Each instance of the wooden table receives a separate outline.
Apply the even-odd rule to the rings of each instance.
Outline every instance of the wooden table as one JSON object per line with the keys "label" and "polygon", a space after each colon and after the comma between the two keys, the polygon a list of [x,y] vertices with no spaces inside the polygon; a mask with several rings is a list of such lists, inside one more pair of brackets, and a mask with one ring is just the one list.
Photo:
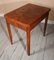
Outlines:
{"label": "wooden table", "polygon": [[25,5],[21,7],[10,12],[4,15],[6,20],[8,30],[10,38],[11,45],[12,43],[12,35],[10,27],[10,23],[11,24],[26,31],[27,35],[27,52],[29,56],[30,54],[30,33],[32,29],[36,26],[45,18],[44,32],[43,35],[45,36],[46,29],[48,18],[49,13],[50,9],[45,7],[40,6],[28,3],[28,4]]}

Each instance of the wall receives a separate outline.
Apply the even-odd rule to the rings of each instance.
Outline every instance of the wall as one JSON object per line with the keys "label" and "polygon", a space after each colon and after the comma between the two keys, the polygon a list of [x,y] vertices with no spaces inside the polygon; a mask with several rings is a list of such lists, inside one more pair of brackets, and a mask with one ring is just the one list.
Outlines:
{"label": "wall", "polygon": [[0,0],[0,4],[12,3],[15,2],[24,1],[22,0]]}
{"label": "wall", "polygon": [[13,10],[22,6],[23,5],[28,3],[28,1],[24,0],[0,0],[0,16],[4,16],[2,15],[5,14]]}
{"label": "wall", "polygon": [[39,5],[44,6],[51,8],[51,10],[49,16],[49,20],[54,20],[54,0],[29,0],[29,2]]}

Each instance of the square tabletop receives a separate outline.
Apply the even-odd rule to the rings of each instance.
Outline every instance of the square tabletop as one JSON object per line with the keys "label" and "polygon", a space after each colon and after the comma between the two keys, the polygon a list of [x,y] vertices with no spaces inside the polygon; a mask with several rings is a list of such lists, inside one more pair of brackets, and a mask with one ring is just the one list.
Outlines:
{"label": "square tabletop", "polygon": [[48,11],[50,11],[50,9],[46,7],[36,5],[28,3],[28,4],[25,5],[21,7],[10,12],[6,14],[5,13],[5,17],[9,19],[10,21],[13,20],[19,22],[23,25],[24,24],[32,27],[34,23],[35,25],[35,23],[38,24],[38,22],[39,22],[44,18]]}

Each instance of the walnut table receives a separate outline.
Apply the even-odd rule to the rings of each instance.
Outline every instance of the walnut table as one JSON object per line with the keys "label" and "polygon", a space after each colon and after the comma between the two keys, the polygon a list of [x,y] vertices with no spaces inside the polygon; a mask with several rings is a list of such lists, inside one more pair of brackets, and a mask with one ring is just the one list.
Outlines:
{"label": "walnut table", "polygon": [[10,27],[10,23],[11,24],[15,26],[24,30],[25,32],[26,30],[27,38],[27,54],[30,55],[30,33],[32,29],[36,26],[45,18],[44,32],[43,35],[45,35],[46,29],[48,18],[49,13],[50,9],[45,7],[40,6],[28,3],[28,4],[25,5],[21,7],[10,12],[4,15],[4,16],[6,20],[8,30],[10,38],[11,45],[13,43],[12,40],[12,35]]}

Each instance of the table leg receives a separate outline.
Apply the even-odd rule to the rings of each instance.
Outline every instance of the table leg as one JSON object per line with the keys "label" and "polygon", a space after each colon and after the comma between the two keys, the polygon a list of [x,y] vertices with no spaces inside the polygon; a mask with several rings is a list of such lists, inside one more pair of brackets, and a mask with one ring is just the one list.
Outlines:
{"label": "table leg", "polygon": [[44,28],[43,36],[45,36],[47,25],[48,17],[49,13],[48,13],[45,19],[45,23]]}
{"label": "table leg", "polygon": [[30,54],[30,31],[28,31],[27,34],[27,53],[29,57]]}
{"label": "table leg", "polygon": [[7,27],[10,38],[11,45],[12,43],[13,45],[12,39],[12,35],[11,31],[10,24],[7,23]]}

